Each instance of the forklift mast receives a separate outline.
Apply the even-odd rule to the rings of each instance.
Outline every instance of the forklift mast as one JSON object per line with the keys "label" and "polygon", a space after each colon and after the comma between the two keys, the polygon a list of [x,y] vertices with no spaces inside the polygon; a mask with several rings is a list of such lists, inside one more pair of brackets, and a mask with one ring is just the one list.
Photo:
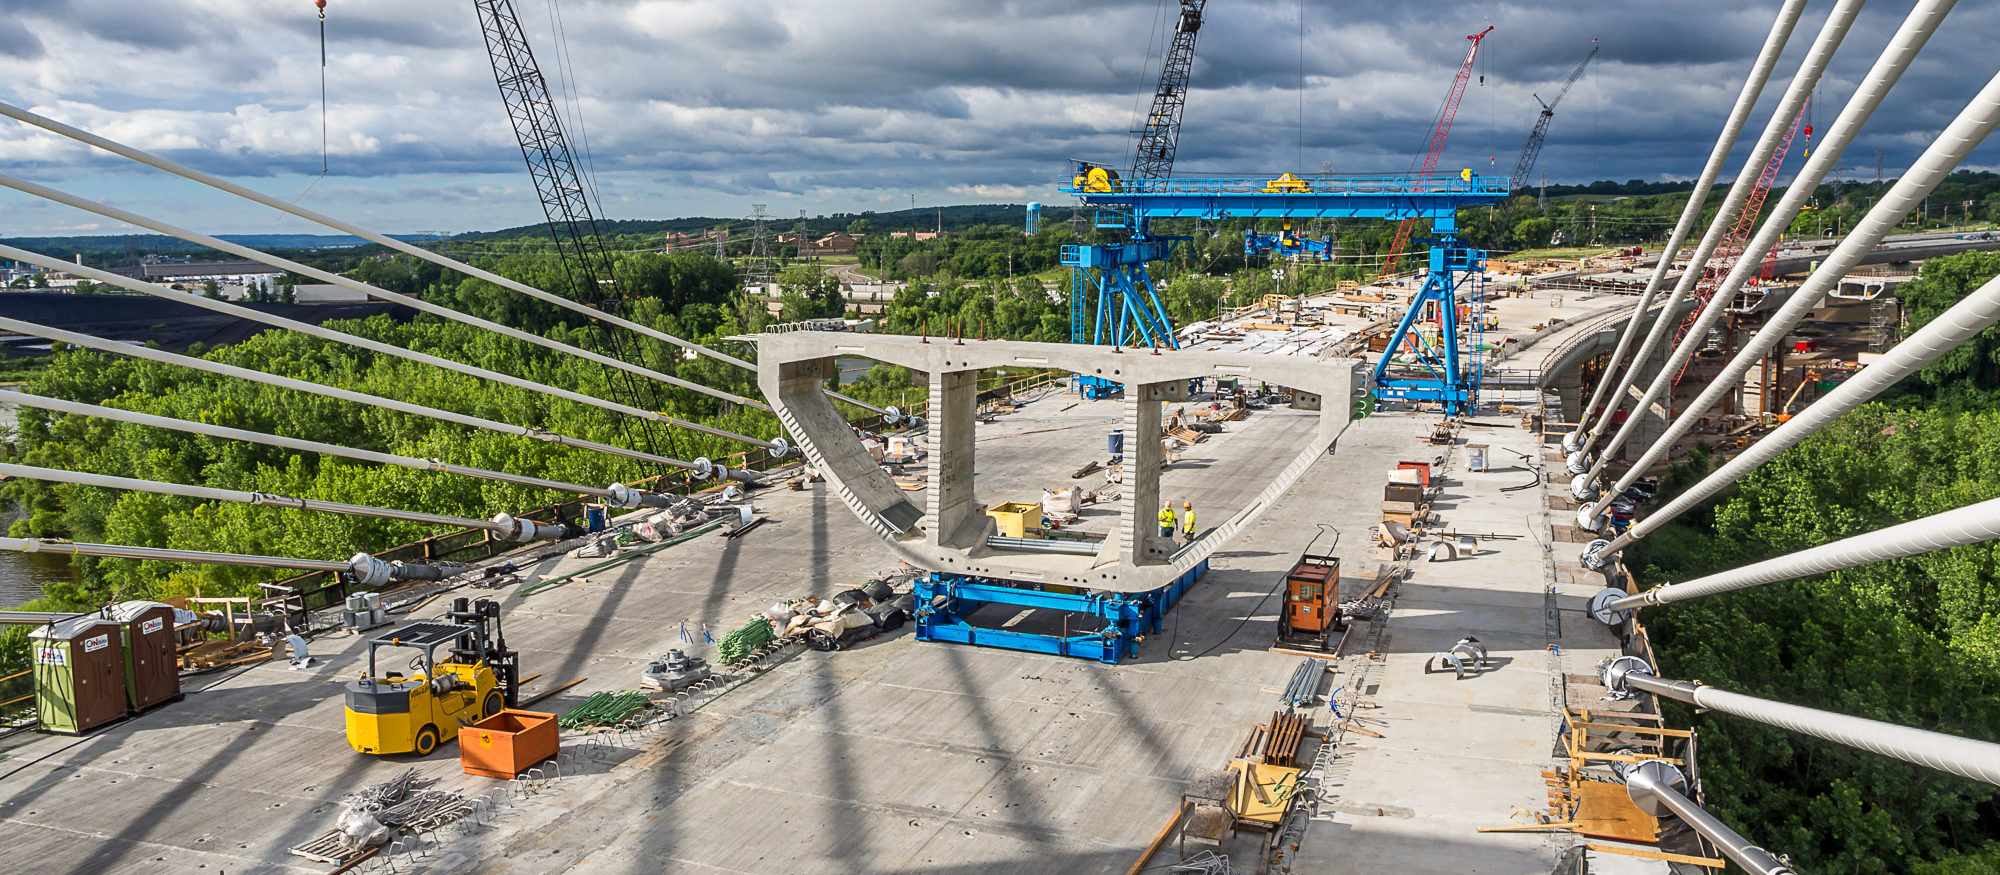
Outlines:
{"label": "forklift mast", "polygon": [[450,661],[466,664],[484,662],[493,670],[497,687],[502,691],[507,708],[518,705],[518,652],[506,647],[498,602],[485,598],[472,603],[468,598],[457,598],[445,616],[448,620],[471,627],[471,631],[457,638]]}

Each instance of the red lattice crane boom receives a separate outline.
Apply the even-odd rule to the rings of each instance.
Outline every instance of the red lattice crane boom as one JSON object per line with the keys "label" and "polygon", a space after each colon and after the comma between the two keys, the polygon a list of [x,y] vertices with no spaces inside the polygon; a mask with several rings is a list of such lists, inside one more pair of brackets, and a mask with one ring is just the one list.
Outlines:
{"label": "red lattice crane boom", "polygon": [[[1694,306],[1676,329],[1672,344],[1677,347],[1692,329],[1717,287],[1732,270],[1741,257],[1769,194],[1782,168],[1790,147],[1806,116],[1806,110],[1803,105],[1794,121],[1776,146],[1753,185],[1739,214],[1702,268],[1702,275],[1693,293]],[[1777,248],[1775,243],[1770,252],[1761,255],[1766,265],[1762,275],[1767,278]],[[1674,378],[1676,386],[1685,376],[1694,358],[1690,355]],[[1803,129],[1810,143],[1811,129],[1808,125]]]}
{"label": "red lattice crane boom", "polygon": [[[1483,39],[1494,27],[1488,26],[1484,31],[1466,37],[1471,43],[1438,115],[1419,172],[1419,176],[1427,176],[1434,172],[1443,149],[1457,110],[1472,73],[1477,53]],[[1384,281],[1395,274],[1401,257],[1410,239],[1415,223],[1415,219],[1405,219],[1399,225],[1392,245],[1384,261],[1382,273],[1378,281]]]}

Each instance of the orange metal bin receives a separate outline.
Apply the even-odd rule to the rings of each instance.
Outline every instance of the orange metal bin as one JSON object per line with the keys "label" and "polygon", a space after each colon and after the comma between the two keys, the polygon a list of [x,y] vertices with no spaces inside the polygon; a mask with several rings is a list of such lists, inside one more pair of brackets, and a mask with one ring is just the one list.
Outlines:
{"label": "orange metal bin", "polygon": [[462,768],[466,773],[510,780],[534,765],[557,755],[559,744],[556,714],[513,709],[504,709],[494,715],[463,729],[459,734]]}

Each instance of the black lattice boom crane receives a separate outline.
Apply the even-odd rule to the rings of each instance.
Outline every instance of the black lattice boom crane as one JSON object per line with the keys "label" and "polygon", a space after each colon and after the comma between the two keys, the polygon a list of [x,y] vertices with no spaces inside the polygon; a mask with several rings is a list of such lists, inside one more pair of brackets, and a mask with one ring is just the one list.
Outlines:
{"label": "black lattice boom crane", "polygon": [[1144,125],[1139,132],[1139,141],[1130,179],[1157,179],[1169,177],[1173,167],[1196,41],[1206,0],[1181,0],[1179,17],[1170,46],[1164,58],[1160,80]]}
{"label": "black lattice boom crane", "polygon": [[1591,49],[1582,60],[1577,63],[1551,100],[1543,101],[1535,94],[1537,101],[1542,104],[1542,109],[1510,179],[1509,191],[1517,191],[1525,187],[1542,148],[1556,106],[1579,79],[1599,48],[1597,40],[1593,39]]}
{"label": "black lattice boom crane", "polygon": [[[624,298],[616,283],[613,259],[603,240],[587,188],[562,127],[559,114],[510,0],[474,0],[495,78],[558,249],[559,260],[580,303],[620,316]],[[607,365],[605,370],[621,402],[648,410],[663,410],[658,385]],[[593,319],[597,340],[604,353],[630,362],[619,334]],[[658,455],[654,422],[640,421],[643,449]],[[621,425],[630,428],[631,419],[621,416]]]}

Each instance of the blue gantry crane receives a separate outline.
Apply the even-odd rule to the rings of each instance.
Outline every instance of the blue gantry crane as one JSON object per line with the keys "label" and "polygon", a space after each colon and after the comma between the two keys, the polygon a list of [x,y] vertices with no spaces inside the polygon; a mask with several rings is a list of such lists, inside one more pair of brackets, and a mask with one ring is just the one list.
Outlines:
{"label": "blue gantry crane", "polygon": [[[1477,360],[1460,355],[1458,300],[1475,292],[1483,281],[1485,251],[1468,247],[1458,236],[1457,212],[1460,207],[1494,204],[1508,196],[1507,180],[1464,171],[1454,174],[1255,176],[1123,180],[1079,174],[1060,189],[1086,206],[1119,211],[1140,228],[1156,218],[1193,218],[1210,222],[1231,218],[1374,218],[1398,221],[1428,219],[1432,232],[1429,270],[1373,372],[1372,383],[1378,397],[1442,403],[1453,414],[1469,412],[1475,403],[1479,378]],[[1077,247],[1097,251],[1142,245],[1138,242],[1109,247]],[[1478,319],[1471,319],[1469,339],[1476,345]],[[1399,366],[1395,359],[1407,352],[1409,365]]]}
{"label": "blue gantry crane", "polygon": [[[1072,268],[1071,310],[1073,343],[1178,348],[1178,342],[1149,275],[1147,263],[1168,258],[1178,244],[1190,238],[1153,236],[1146,216],[1114,198],[1097,202],[1093,226],[1123,232],[1126,239],[1120,243],[1067,245],[1060,248],[1060,263]],[[1143,126],[1138,132],[1138,144],[1130,174],[1122,179],[1115,170],[1088,162],[1077,162],[1071,187],[1106,195],[1121,190],[1126,183],[1169,178],[1174,163],[1195,48],[1206,0],[1180,0],[1180,13],[1162,65],[1161,76]],[[1093,399],[1115,396],[1121,385],[1098,377],[1078,375],[1073,380],[1080,395]]]}

